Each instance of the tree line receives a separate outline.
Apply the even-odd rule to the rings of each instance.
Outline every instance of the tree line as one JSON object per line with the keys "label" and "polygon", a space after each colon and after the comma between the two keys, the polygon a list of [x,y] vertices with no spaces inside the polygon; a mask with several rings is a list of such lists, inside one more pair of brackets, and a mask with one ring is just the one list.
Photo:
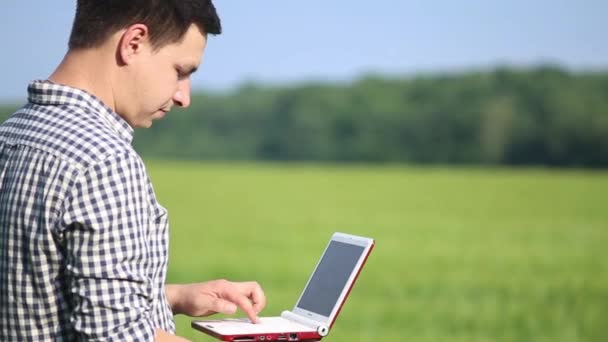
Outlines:
{"label": "tree line", "polygon": [[608,72],[573,72],[554,66],[547,65],[527,69],[503,68],[448,74],[432,74],[398,78],[371,75],[347,84],[312,82],[282,87],[246,84],[228,93],[198,93],[193,95],[191,108],[171,112],[164,120],[155,122],[151,129],[136,131],[135,147],[144,157],[165,159],[366,162],[396,162],[430,164],[480,164],[608,167]]}

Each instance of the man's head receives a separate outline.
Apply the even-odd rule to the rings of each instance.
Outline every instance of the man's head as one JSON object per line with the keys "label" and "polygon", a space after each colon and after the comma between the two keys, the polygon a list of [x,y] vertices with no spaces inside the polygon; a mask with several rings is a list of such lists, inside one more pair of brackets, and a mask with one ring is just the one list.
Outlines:
{"label": "man's head", "polygon": [[110,35],[133,24],[139,23],[147,26],[149,30],[150,40],[155,48],[159,48],[167,44],[178,42],[193,23],[206,35],[211,34],[216,35],[221,33],[221,23],[214,6],[210,0],[78,0],[75,18],[69,42],[69,49],[89,48],[97,46],[107,39]]}
{"label": "man's head", "polygon": [[114,110],[133,127],[149,127],[153,120],[161,118],[174,104],[186,108],[190,102],[190,76],[199,66],[206,43],[207,34],[221,34],[221,23],[211,0],[78,0],[75,20],[69,42],[70,52],[91,52],[95,56],[107,56],[102,60],[111,65],[103,82],[105,87],[110,89]]}

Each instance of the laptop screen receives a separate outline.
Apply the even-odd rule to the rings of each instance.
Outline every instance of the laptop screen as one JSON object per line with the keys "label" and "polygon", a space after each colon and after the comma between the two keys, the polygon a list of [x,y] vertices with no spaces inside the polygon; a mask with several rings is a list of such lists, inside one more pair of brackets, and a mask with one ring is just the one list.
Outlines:
{"label": "laptop screen", "polygon": [[328,317],[331,313],[359,259],[364,251],[366,247],[335,241],[332,240],[312,276],[305,290],[296,306],[297,307]]}

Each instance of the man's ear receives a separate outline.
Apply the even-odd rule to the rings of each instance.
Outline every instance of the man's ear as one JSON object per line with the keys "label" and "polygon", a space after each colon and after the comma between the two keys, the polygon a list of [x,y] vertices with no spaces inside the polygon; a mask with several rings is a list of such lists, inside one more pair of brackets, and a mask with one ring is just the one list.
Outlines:
{"label": "man's ear", "polygon": [[127,65],[132,63],[135,58],[140,54],[141,54],[146,44],[149,44],[149,34],[148,27],[143,24],[133,24],[124,30],[119,43],[117,54],[121,64]]}

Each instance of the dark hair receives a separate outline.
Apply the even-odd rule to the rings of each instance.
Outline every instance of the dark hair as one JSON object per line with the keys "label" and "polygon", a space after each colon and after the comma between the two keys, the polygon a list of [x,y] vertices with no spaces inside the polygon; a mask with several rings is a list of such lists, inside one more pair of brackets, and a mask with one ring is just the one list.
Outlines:
{"label": "dark hair", "polygon": [[151,44],[155,49],[180,40],[192,24],[196,24],[204,34],[221,34],[221,24],[215,8],[211,0],[78,0],[75,17],[69,42],[69,49],[88,48],[98,46],[112,34],[135,23],[141,23],[148,26]]}

